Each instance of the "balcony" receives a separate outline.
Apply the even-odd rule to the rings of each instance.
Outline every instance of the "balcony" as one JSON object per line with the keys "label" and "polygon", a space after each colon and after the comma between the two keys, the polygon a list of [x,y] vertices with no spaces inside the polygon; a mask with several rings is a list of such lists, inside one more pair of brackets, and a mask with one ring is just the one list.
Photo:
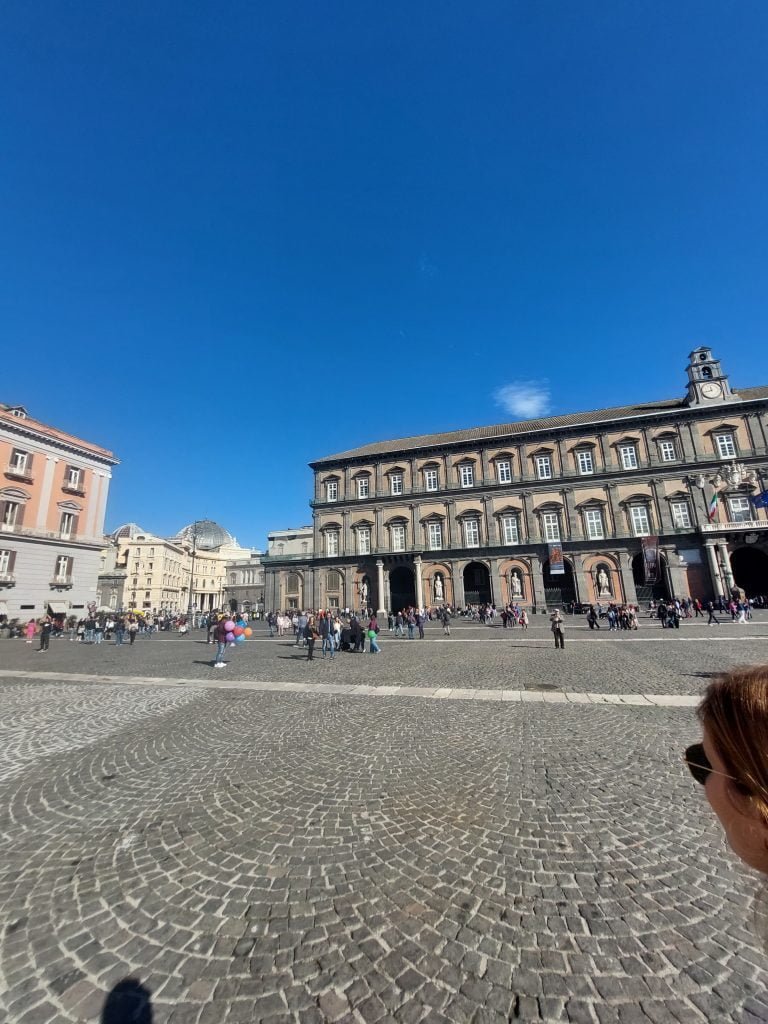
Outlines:
{"label": "balcony", "polygon": [[86,493],[81,485],[74,486],[67,483],[64,483],[61,488],[62,492],[66,494],[85,498]]}
{"label": "balcony", "polygon": [[16,585],[15,574],[7,572],[5,573],[0,573],[0,587],[12,587]]}
{"label": "balcony", "polygon": [[46,531],[16,524],[10,524],[0,523],[0,532],[13,534],[34,539],[59,541],[71,544],[78,544],[87,543],[92,545],[97,543],[100,547],[104,546],[103,538],[90,538],[80,534],[76,534],[71,531]]}
{"label": "balcony", "polygon": [[768,520],[751,520],[742,522],[716,523],[708,523],[700,525],[701,533],[707,533],[736,532],[743,531],[768,530]]}
{"label": "balcony", "polygon": [[73,585],[73,577],[69,575],[67,576],[55,576],[50,582],[50,587],[54,589],[71,589]]}
{"label": "balcony", "polygon": [[21,467],[16,465],[10,465],[5,468],[5,476],[11,479],[28,483],[33,483],[33,477],[30,468]]}

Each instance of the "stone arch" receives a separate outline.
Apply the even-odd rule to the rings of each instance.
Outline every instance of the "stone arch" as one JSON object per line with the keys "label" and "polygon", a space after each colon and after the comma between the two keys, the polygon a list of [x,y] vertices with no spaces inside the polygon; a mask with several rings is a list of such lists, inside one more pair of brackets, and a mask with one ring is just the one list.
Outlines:
{"label": "stone arch", "polygon": [[464,586],[465,604],[486,604],[492,602],[493,596],[491,578],[489,567],[486,562],[479,560],[473,560],[466,563],[462,571],[463,582]]}
{"label": "stone arch", "polygon": [[552,573],[549,558],[543,563],[542,571],[546,606],[566,609],[571,605],[579,601],[574,568],[572,561],[564,555],[563,559],[564,573]]}
{"label": "stone arch", "polygon": [[[599,603],[623,603],[626,599],[620,562],[614,555],[604,553],[586,556],[583,560],[584,575],[587,583],[588,592],[582,596],[584,603],[594,604]],[[609,581],[610,594],[601,593],[601,583],[599,576],[601,570],[605,572]]]}
{"label": "stone arch", "polygon": [[[443,563],[436,562],[424,565],[423,579],[426,586],[425,597],[426,606],[432,605],[453,604],[453,582],[450,567]],[[439,575],[442,582],[442,596],[438,596],[436,585],[436,580]]]}
{"label": "stone arch", "polygon": [[[504,605],[520,603],[529,605],[533,605],[533,586],[531,565],[528,560],[521,558],[514,558],[503,561],[499,566],[501,599]],[[518,595],[513,574],[517,574],[521,593]]]}

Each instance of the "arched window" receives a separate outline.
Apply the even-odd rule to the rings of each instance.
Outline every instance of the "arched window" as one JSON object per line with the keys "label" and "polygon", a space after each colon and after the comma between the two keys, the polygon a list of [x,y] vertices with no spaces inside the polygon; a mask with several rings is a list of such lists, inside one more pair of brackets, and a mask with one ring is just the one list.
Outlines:
{"label": "arched window", "polygon": [[289,594],[298,594],[300,587],[300,576],[296,573],[292,572],[287,575],[287,584],[286,589]]}

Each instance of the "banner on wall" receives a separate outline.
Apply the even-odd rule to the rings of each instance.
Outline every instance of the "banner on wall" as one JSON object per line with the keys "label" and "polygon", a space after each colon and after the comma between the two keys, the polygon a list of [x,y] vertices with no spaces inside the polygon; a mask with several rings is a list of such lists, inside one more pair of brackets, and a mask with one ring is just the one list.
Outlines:
{"label": "banner on wall", "polygon": [[548,544],[549,562],[549,567],[550,575],[556,575],[565,574],[565,570],[562,547],[558,544]]}
{"label": "banner on wall", "polygon": [[659,563],[658,536],[649,536],[641,539],[641,542],[643,554],[644,578],[646,584],[654,584],[658,582],[659,578]]}

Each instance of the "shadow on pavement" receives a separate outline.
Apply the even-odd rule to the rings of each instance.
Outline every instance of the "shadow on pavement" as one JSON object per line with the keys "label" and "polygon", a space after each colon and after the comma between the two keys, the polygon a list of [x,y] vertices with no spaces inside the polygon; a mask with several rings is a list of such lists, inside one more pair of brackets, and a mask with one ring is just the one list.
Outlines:
{"label": "shadow on pavement", "polygon": [[115,985],[109,993],[101,1013],[100,1024],[153,1024],[153,1015],[150,991],[136,979],[126,978]]}

